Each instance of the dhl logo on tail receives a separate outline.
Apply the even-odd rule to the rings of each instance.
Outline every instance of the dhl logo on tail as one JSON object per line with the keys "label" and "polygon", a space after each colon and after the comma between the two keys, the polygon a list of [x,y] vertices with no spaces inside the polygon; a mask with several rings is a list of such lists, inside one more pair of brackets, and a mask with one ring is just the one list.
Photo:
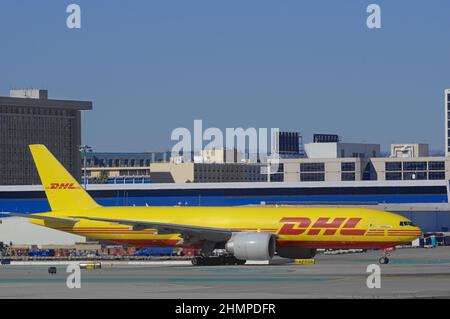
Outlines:
{"label": "dhl logo on tail", "polygon": [[72,189],[80,189],[80,187],[75,186],[75,183],[50,183],[50,186],[46,187],[46,189],[54,190],[57,189],[65,189],[63,190]]}
{"label": "dhl logo on tail", "polygon": [[318,218],[316,222],[312,223],[311,219],[307,217],[285,217],[280,220],[280,222],[285,223],[279,230],[278,234],[283,235],[299,235],[303,234],[313,236],[319,235],[323,230],[323,235],[331,236],[336,234],[340,227],[343,227],[339,230],[340,235],[349,236],[363,236],[367,230],[361,229],[355,229],[358,224],[361,220],[361,218],[335,218],[332,220],[328,217],[324,217]]}

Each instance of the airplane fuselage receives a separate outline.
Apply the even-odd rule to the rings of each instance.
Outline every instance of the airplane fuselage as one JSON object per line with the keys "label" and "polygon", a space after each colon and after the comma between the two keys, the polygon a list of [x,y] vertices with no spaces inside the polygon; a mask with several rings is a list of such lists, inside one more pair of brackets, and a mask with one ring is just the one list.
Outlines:
{"label": "airplane fuselage", "polygon": [[[412,241],[422,234],[418,227],[404,224],[408,219],[396,214],[374,210],[360,208],[302,207],[242,206],[244,207],[101,207],[93,209],[70,211],[54,211],[50,213],[41,214],[55,217],[78,216],[92,216],[142,221],[148,220],[154,222],[220,228],[240,232],[244,231],[253,232],[267,232],[277,235],[277,246],[319,248],[346,248],[381,249]],[[150,246],[196,246],[194,245],[184,245],[179,234],[160,234],[154,229],[133,230],[128,226],[115,223],[81,219],[72,225],[49,221],[30,219],[33,223],[86,237],[118,244],[125,244],[139,247]]]}

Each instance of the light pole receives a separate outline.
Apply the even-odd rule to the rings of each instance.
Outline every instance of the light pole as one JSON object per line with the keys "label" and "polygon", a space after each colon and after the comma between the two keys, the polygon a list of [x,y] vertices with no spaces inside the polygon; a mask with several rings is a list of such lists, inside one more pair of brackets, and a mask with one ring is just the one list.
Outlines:
{"label": "light pole", "polygon": [[82,152],[83,152],[83,167],[84,165],[83,171],[84,187],[85,191],[87,187],[87,174],[86,161],[87,163],[86,157],[86,153],[88,152],[92,152],[92,147],[91,147],[87,145],[80,145],[79,147],[79,151]]}

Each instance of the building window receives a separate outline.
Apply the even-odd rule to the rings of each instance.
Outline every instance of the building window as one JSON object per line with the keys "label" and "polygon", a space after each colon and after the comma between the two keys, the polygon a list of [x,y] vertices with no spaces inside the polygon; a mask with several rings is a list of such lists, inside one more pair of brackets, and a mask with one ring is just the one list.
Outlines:
{"label": "building window", "polygon": [[348,172],[354,172],[355,170],[355,163],[353,162],[342,162],[341,165],[341,171]]}
{"label": "building window", "polygon": [[427,178],[427,173],[425,172],[404,172],[403,175],[403,179],[406,180],[426,180]]}
{"label": "building window", "polygon": [[300,166],[300,171],[303,172],[323,172],[325,171],[325,167],[324,163],[301,163]]}
{"label": "building window", "polygon": [[430,170],[445,170],[445,163],[442,161],[433,161],[428,163],[429,169]]}
{"label": "building window", "polygon": [[401,171],[402,169],[402,163],[400,162],[386,162],[385,165],[385,169],[387,172],[392,171]]}
{"label": "building window", "polygon": [[427,170],[427,162],[404,162],[403,165],[403,170],[408,171],[423,170]]}
{"label": "building window", "polygon": [[323,173],[301,173],[300,176],[300,180],[303,181],[307,182],[310,181],[325,181],[325,174]]}
{"label": "building window", "polygon": [[402,174],[399,172],[387,172],[385,175],[385,179],[388,180],[401,180],[402,178]]}
{"label": "building window", "polygon": [[355,173],[353,173],[345,172],[341,174],[341,180],[344,181],[355,181]]}
{"label": "building window", "polygon": [[445,172],[443,171],[436,171],[432,172],[429,172],[429,180],[445,180]]}

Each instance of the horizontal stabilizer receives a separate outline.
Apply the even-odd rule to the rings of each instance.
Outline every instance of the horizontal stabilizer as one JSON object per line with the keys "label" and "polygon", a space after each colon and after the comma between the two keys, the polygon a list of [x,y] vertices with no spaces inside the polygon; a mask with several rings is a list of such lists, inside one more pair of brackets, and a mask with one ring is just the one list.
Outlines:
{"label": "horizontal stabilizer", "polygon": [[76,219],[62,218],[46,216],[33,214],[15,213],[1,213],[8,216],[12,216],[25,218],[30,219],[36,219],[54,222],[70,224],[74,224],[78,222],[80,220]]}

